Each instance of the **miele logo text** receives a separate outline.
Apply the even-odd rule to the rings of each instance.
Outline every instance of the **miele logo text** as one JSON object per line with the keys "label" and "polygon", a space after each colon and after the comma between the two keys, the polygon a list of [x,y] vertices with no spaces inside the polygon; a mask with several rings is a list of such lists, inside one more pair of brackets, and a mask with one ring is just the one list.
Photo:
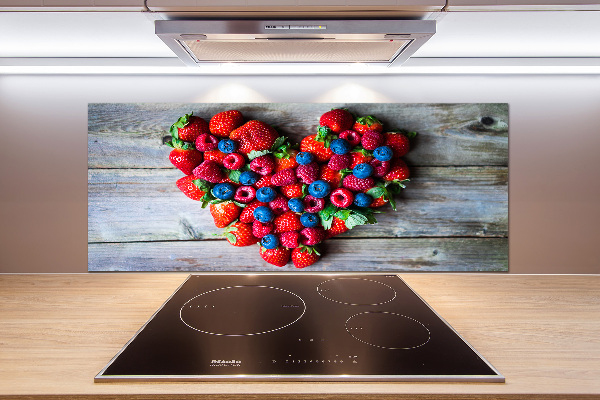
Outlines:
{"label": "miele logo text", "polygon": [[215,360],[213,359],[210,364],[211,367],[219,367],[228,366],[230,367],[241,366],[241,362],[242,361],[233,359],[231,360]]}

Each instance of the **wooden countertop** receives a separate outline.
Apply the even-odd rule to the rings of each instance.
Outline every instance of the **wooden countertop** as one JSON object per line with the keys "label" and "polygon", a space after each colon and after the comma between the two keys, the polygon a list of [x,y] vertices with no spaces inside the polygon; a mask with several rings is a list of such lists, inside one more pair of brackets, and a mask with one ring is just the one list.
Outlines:
{"label": "wooden countertop", "polygon": [[0,399],[25,399],[42,398],[65,399],[115,398],[124,399],[309,399],[313,398],[340,399],[583,399],[600,398],[600,275],[566,275],[534,276],[490,274],[402,274],[402,278],[507,378],[505,383],[187,383],[94,383],[94,377],[186,278],[186,273],[100,273],[95,274],[21,275],[0,275]]}

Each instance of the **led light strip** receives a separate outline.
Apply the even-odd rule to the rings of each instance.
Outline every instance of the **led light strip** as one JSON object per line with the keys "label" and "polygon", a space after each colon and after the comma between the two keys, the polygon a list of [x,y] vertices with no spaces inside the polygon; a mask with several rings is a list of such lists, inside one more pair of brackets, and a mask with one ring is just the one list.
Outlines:
{"label": "led light strip", "polygon": [[399,67],[388,67],[384,65],[357,64],[284,64],[220,63],[195,68],[183,66],[179,60],[174,58],[0,58],[0,74],[27,75],[190,75],[357,75],[384,75],[461,74],[600,74],[600,57],[589,58],[412,58]]}

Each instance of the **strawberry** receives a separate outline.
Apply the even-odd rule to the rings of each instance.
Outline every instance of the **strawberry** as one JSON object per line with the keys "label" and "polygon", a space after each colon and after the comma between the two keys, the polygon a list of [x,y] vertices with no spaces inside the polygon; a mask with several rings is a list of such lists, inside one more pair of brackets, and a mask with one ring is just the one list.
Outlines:
{"label": "strawberry", "polygon": [[247,154],[254,150],[257,151],[270,150],[278,137],[279,136],[276,130],[264,122],[256,120],[252,120],[245,123],[245,124],[231,132],[230,137],[231,139],[239,141],[240,145],[239,151],[243,153]]}
{"label": "strawberry", "polygon": [[333,154],[332,150],[328,147],[325,147],[325,143],[320,141],[316,141],[317,135],[315,134],[304,137],[300,144],[300,151],[304,152],[308,152],[312,154],[318,162],[324,162],[329,160]]}
{"label": "strawberry", "polygon": [[345,109],[333,109],[323,114],[320,118],[319,121],[320,126],[326,126],[334,132],[339,133],[346,130],[352,129],[354,122],[354,118],[352,114]]}
{"label": "strawberry", "polygon": [[414,138],[416,136],[416,132],[384,132],[385,145],[389,146],[392,150],[395,158],[401,157],[407,154],[410,149],[410,138]]}
{"label": "strawberry", "polygon": [[243,117],[241,112],[237,110],[228,110],[216,114],[210,119],[209,126],[210,132],[214,135],[220,137],[228,137],[232,131],[239,127],[243,125]]}
{"label": "strawberry", "polygon": [[316,248],[308,246],[302,246],[292,250],[291,257],[293,263],[296,268],[304,268],[310,266],[320,259],[320,254]]}
{"label": "strawberry", "polygon": [[178,119],[178,121],[171,126],[170,131],[172,137],[183,141],[194,143],[197,137],[202,134],[209,133],[209,124],[205,120],[190,113],[191,114],[186,114]]}
{"label": "strawberry", "polygon": [[186,175],[191,175],[195,168],[203,162],[203,154],[199,151],[196,150],[192,144],[185,142],[179,139],[174,138],[166,144],[173,148],[168,156],[171,163]]}
{"label": "strawberry", "polygon": [[325,238],[327,239],[336,236],[349,230],[346,225],[345,221],[339,218],[335,217],[333,217],[333,221],[331,227],[325,231]]}
{"label": "strawberry", "polygon": [[384,197],[386,196],[381,196],[373,200],[373,202],[368,206],[372,208],[377,208],[383,206],[388,203],[388,200]]}
{"label": "strawberry", "polygon": [[285,151],[285,154],[281,153],[275,153],[275,173],[285,169],[292,168],[297,168],[298,164],[295,157],[299,150],[292,149]]}
{"label": "strawberry", "polygon": [[200,201],[203,196],[204,196],[205,192],[203,191],[197,186],[192,182],[197,179],[194,175],[188,175],[181,178],[176,181],[176,186],[188,197],[193,200]]}
{"label": "strawberry", "polygon": [[352,163],[351,161],[350,169],[352,169],[357,165],[363,163],[368,163],[374,158],[370,155],[368,155],[368,152],[362,150],[360,151],[351,152],[350,154],[352,158]]}
{"label": "strawberry", "polygon": [[193,174],[198,178],[213,183],[218,183],[225,178],[220,168],[219,164],[214,161],[209,160],[205,160],[193,170]]}
{"label": "strawberry", "polygon": [[342,178],[342,174],[338,171],[333,170],[326,165],[322,165],[320,173],[320,179],[325,181],[329,183],[332,189],[338,188],[341,184]]}
{"label": "strawberry", "polygon": [[302,245],[312,246],[317,244],[321,242],[325,237],[325,232],[322,227],[318,226],[319,227],[307,227],[301,230],[299,240]]}
{"label": "strawberry", "polygon": [[280,190],[282,194],[286,197],[290,199],[293,198],[299,198],[303,196],[304,194],[304,184],[300,183],[294,183],[292,184],[283,186]]}
{"label": "strawberry", "polygon": [[223,161],[227,155],[227,154],[222,152],[219,150],[212,150],[214,151],[210,151],[204,152],[204,159],[214,161],[221,165],[223,165]]}
{"label": "strawberry", "polygon": [[275,226],[274,233],[282,233],[292,231],[299,231],[304,228],[300,220],[299,215],[291,211],[288,211],[276,217],[273,222]]}
{"label": "strawberry", "polygon": [[342,180],[342,186],[356,192],[362,192],[368,190],[374,186],[374,179],[371,177],[363,178],[361,179],[351,174],[347,176]]}
{"label": "strawberry", "polygon": [[277,248],[273,249],[266,249],[260,245],[260,254],[263,259],[268,263],[277,266],[281,267],[285,265],[290,261],[292,250],[286,248],[282,246],[278,246]]}
{"label": "strawberry", "polygon": [[224,231],[224,235],[228,242],[233,245],[239,247],[247,246],[255,244],[260,240],[252,234],[252,227],[250,224],[246,224],[242,222],[237,222],[227,227]]}
{"label": "strawberry", "polygon": [[277,172],[272,176],[271,181],[272,185],[277,186],[287,186],[292,184],[296,182],[296,176],[295,172],[293,168],[287,168]]}
{"label": "strawberry", "polygon": [[400,182],[405,180],[409,178],[410,172],[408,167],[405,162],[401,158],[393,160],[389,171],[383,178],[384,180],[389,181]]}
{"label": "strawberry", "polygon": [[365,116],[357,118],[353,126],[354,130],[360,133],[364,133],[364,132],[369,130],[378,132],[382,132],[383,128],[382,124],[376,117],[369,115],[370,116]]}
{"label": "strawberry", "polygon": [[241,212],[240,217],[240,221],[246,223],[252,223],[255,219],[253,215],[254,210],[259,207],[261,206],[265,206],[268,204],[258,201],[259,200],[254,200],[245,207],[244,208]]}
{"label": "strawberry", "polygon": [[241,208],[237,206],[234,202],[230,201],[220,202],[221,203],[210,204],[209,209],[214,221],[216,228],[223,228],[227,226],[232,222],[237,219],[241,212]]}

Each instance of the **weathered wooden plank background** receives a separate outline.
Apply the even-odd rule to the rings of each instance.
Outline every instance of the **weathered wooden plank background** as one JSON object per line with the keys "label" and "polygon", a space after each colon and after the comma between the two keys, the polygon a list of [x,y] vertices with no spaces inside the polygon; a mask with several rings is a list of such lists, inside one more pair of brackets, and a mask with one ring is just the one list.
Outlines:
{"label": "weathered wooden plank background", "polygon": [[295,141],[316,131],[320,114],[332,108],[345,106],[358,115],[376,114],[387,126],[420,132],[405,159],[411,167],[411,181],[398,199],[398,211],[394,212],[386,206],[378,217],[379,224],[359,227],[328,241],[325,246],[326,254],[310,271],[506,271],[508,267],[508,104],[275,104],[271,103],[245,104],[102,103],[89,105],[88,126],[88,214],[89,270],[154,271],[158,270],[255,271],[281,270],[267,264],[260,258],[257,248],[235,248],[220,237],[221,230],[214,227],[209,212],[179,192],[174,183],[182,174],[168,162],[169,147],[162,145],[171,125],[179,116],[191,111],[206,119],[222,110],[238,108],[247,118],[265,120]]}

